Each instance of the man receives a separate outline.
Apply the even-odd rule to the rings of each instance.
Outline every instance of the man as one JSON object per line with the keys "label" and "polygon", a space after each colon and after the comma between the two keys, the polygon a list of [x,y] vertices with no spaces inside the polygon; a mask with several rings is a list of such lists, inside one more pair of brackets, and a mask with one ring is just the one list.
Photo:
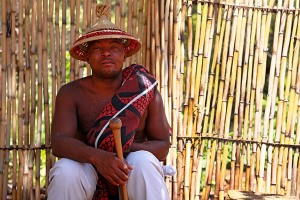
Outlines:
{"label": "man", "polygon": [[[132,65],[123,69],[124,59],[139,51],[141,44],[137,39],[116,27],[107,17],[110,13],[110,7],[101,4],[97,9],[98,21],[92,28],[75,42],[70,51],[71,57],[88,62],[92,69],[92,75],[63,85],[57,94],[55,110],[52,123],[51,137],[53,154],[61,158],[50,171],[50,181],[48,189],[48,200],[69,199],[75,200],[94,199],[118,199],[117,187],[126,184],[129,200],[141,200],[146,199],[150,200],[169,199],[164,179],[164,171],[159,161],[165,160],[169,150],[169,132],[170,128],[165,115],[161,96],[156,89],[157,81],[142,66]],[[122,121],[122,141],[124,153],[126,160],[123,161],[117,158],[114,152],[114,142],[111,131],[108,125],[109,120],[114,117],[119,117]]]}

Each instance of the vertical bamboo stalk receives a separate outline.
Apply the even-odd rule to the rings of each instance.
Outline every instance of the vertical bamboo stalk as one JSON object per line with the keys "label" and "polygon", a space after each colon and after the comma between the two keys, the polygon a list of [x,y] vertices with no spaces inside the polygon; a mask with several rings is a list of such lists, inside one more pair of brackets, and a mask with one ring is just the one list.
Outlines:
{"label": "vertical bamboo stalk", "polygon": [[[13,146],[17,147],[18,145],[22,146],[22,143],[18,144],[18,134],[17,134],[20,129],[18,125],[19,125],[17,120],[20,119],[16,116],[18,115],[17,109],[19,112],[17,105],[17,92],[18,94],[17,85],[17,66],[16,55],[17,39],[16,32],[17,26],[16,22],[17,16],[17,12],[16,1],[13,1],[9,4],[8,2],[8,12],[10,16],[11,24],[11,32],[8,32],[8,43],[12,44],[8,46],[7,50],[9,54],[7,61],[9,67],[7,72],[8,80],[8,99],[9,105],[7,106],[8,112],[8,132],[6,140],[7,146],[8,148],[10,145],[10,131],[13,132],[12,136]],[[15,165],[13,168],[15,188],[13,190],[13,196],[20,198],[22,194],[22,190],[17,191],[16,188],[21,187],[23,182],[23,171],[24,161],[20,150],[15,150],[13,153],[14,156],[13,161]],[[20,154],[19,160],[19,165],[17,164],[18,154]],[[17,171],[17,165],[20,168]],[[17,179],[19,180],[17,184]],[[22,132],[19,133],[22,134]],[[8,166],[8,161],[7,164]]]}
{"label": "vertical bamboo stalk", "polygon": [[[49,58],[51,62],[51,78],[52,76],[51,83],[51,93],[49,98],[49,102],[51,102],[52,107],[51,114],[49,110],[48,112],[49,118],[49,122],[48,133],[47,130],[45,134],[46,158],[46,165],[45,186],[46,192],[48,188],[49,173],[51,166],[52,157],[50,149],[46,148],[51,146],[50,137],[50,116],[52,117],[54,113],[55,103],[55,97],[57,92],[56,88],[57,82],[56,76],[55,59],[55,51],[57,44],[55,44],[54,30],[53,17],[54,2],[52,1],[50,2],[49,3],[48,19],[49,29],[49,40],[52,48],[49,48],[50,53],[49,54]],[[50,110],[50,105],[49,108]]]}
{"label": "vertical bamboo stalk", "polygon": [[[90,24],[88,24],[88,18],[90,14],[95,12],[95,10],[88,10],[88,1],[83,1],[83,6],[82,11],[83,9],[82,13],[83,11],[82,20],[82,26],[81,28],[82,34],[86,32],[89,27]],[[86,75],[90,75],[91,73],[91,69],[89,65],[89,64],[86,63]]]}
{"label": "vertical bamboo stalk", "polygon": [[[200,33],[201,25],[201,5],[198,1],[197,4],[197,13],[196,24],[193,49],[194,54],[193,55],[191,51],[188,55],[193,57],[190,58],[191,66],[191,67],[188,68],[187,75],[188,76],[194,75],[196,70],[197,58],[198,54],[199,42]],[[196,195],[199,188],[198,180],[201,168],[201,159],[195,159],[197,158],[199,141],[196,141],[196,145],[194,149],[193,158],[194,158],[192,168],[191,186],[190,199],[196,199],[197,197]],[[188,23],[189,27],[188,28],[190,37],[188,38],[191,40],[193,36],[191,32],[193,31],[191,26],[192,20],[192,7],[191,2],[189,2],[188,9]],[[188,86],[187,87],[186,93],[186,97],[187,99],[190,90],[194,91],[192,89],[194,78],[192,78],[191,81],[187,81]],[[188,72],[191,71],[193,72]]]}
{"label": "vertical bamboo stalk", "polygon": [[66,44],[66,29],[67,21],[66,17],[67,5],[66,0],[62,0],[62,19],[61,36],[61,55],[61,83],[64,84],[65,84],[67,80],[66,79]]}
{"label": "vertical bamboo stalk", "polygon": [[158,22],[160,22],[159,17],[160,12],[159,11],[159,4],[158,0],[154,0],[153,8],[154,18],[154,24],[153,22],[154,27],[153,26],[154,32],[154,41],[155,39],[153,50],[155,50],[155,60],[153,63],[154,66],[155,64],[155,72],[156,78],[160,87],[159,91],[161,91],[161,90],[163,86],[162,80],[161,67],[163,67],[161,60],[162,60],[161,55],[161,47],[160,32],[158,31],[162,28],[155,28],[156,27],[160,27],[161,24]]}
{"label": "vertical bamboo stalk", "polygon": [[[274,67],[270,69],[269,79],[268,94],[267,99],[266,108],[264,112],[264,127],[263,131],[264,139],[265,141],[272,142],[273,140],[273,127],[274,109],[273,104],[274,106],[272,99],[274,99],[272,87],[274,83],[274,72],[275,68]],[[265,191],[269,193],[271,190],[271,173],[272,153],[273,148],[274,147],[270,146],[266,148],[268,152],[267,155],[267,169],[266,175],[267,173],[266,182],[266,187]],[[272,13],[271,15],[270,11],[267,15],[266,23],[265,28],[266,28],[264,36],[265,39],[264,44],[264,52],[268,47],[268,40],[270,33],[270,25],[272,17]],[[265,51],[264,54],[263,63],[266,64],[267,60],[267,54]],[[274,4],[274,1],[270,1],[269,5],[271,8]],[[263,155],[261,155],[261,159],[264,159]],[[266,6],[268,5],[263,5]]]}
{"label": "vertical bamboo stalk", "polygon": [[[49,11],[48,15],[49,31],[49,41],[51,45],[50,51],[50,55],[51,67],[51,78],[52,76],[51,83],[52,84],[51,91],[51,103],[53,108],[55,108],[55,102],[57,90],[56,86],[57,84],[57,76],[56,65],[55,67],[56,60],[55,55],[57,43],[56,45],[55,40],[55,36],[53,19],[54,3],[52,0],[50,3],[49,1]],[[52,114],[54,113],[54,109],[52,109]]]}
{"label": "vertical bamboo stalk", "polygon": [[120,17],[120,26],[121,30],[125,30],[125,18],[126,14],[125,5],[125,0],[121,0],[120,9],[120,14],[121,12]]}
{"label": "vertical bamboo stalk", "polygon": [[[61,74],[62,76],[61,55],[61,33],[59,24],[60,16],[60,6],[59,0],[55,0],[55,39],[56,49],[55,56],[56,60],[55,64],[57,77],[56,86],[58,90],[61,86],[63,84]],[[55,104],[54,105],[55,107]]]}
{"label": "vertical bamboo stalk", "polygon": [[[277,95],[278,79],[279,75],[278,68],[276,67],[278,46],[279,45],[278,41],[279,37],[279,26],[280,22],[281,12],[277,12],[276,15],[275,21],[273,46],[272,53],[270,69],[271,69],[270,73],[270,77],[271,77],[275,77],[273,82],[272,80],[273,78],[270,79],[270,82],[274,84],[271,87],[272,87],[274,92],[273,95],[273,100],[276,95]],[[275,146],[273,152],[272,172],[273,175],[271,179],[271,192],[274,193],[276,192],[277,177],[276,176],[277,172],[278,156],[277,158],[278,152],[278,146]],[[276,133],[274,142],[277,143],[279,142],[279,137],[280,131],[276,129]],[[280,6],[282,1],[278,1],[278,6]],[[276,124],[277,124],[281,122],[277,122]]]}
{"label": "vertical bamboo stalk", "polygon": [[[221,78],[218,102],[217,109],[217,114],[216,116],[219,121],[216,123],[217,127],[216,127],[220,137],[227,137],[227,133],[225,133],[225,126],[224,121],[226,124],[225,118],[226,120],[226,105],[229,104],[227,94],[228,96],[229,80],[230,72],[231,68],[232,56],[233,58],[231,47],[229,46],[234,37],[234,33],[231,37],[230,34],[232,30],[231,23],[233,11],[233,8],[229,5],[227,13],[224,17],[226,20],[225,31],[222,56],[221,69]],[[227,159],[227,142],[224,143],[220,141],[218,143],[217,166],[217,170],[216,177],[219,177],[218,179],[216,178],[216,183],[215,196],[222,199],[224,195],[222,186],[224,183],[226,166],[224,166],[224,159]],[[223,156],[221,153],[221,148],[224,148]],[[228,55],[228,60],[226,59]]]}
{"label": "vertical bamboo stalk", "polygon": [[[174,54],[175,52],[174,48],[176,39],[173,34],[177,34],[173,28],[174,19],[177,17],[174,13],[174,1],[168,1],[170,7],[166,6],[167,12],[169,17],[165,18],[165,22],[166,26],[169,25],[167,31],[168,29],[168,37],[165,39],[169,38],[169,42],[167,46],[168,47],[169,71],[170,76],[169,83],[169,89],[168,93],[171,94],[171,91],[177,91],[172,94],[172,114],[173,112],[172,123],[173,133],[172,136],[172,156],[173,154],[172,164],[177,167],[177,175],[173,176],[172,193],[172,198],[176,200],[178,199],[180,190],[179,186],[178,175],[182,171],[180,167],[179,163],[181,163],[178,158],[181,156],[176,152],[180,152],[182,144],[180,144],[180,140],[177,139],[181,132],[181,121],[182,117],[181,112],[179,92],[180,90],[181,84],[178,84],[180,77],[178,67],[175,66],[176,63],[174,58],[175,58]],[[168,19],[169,23],[166,23]]]}
{"label": "vertical bamboo stalk", "polygon": [[155,0],[151,0],[149,3],[150,19],[149,23],[150,29],[149,38],[150,36],[150,57],[149,61],[150,61],[149,65],[150,71],[153,75],[157,77],[158,76],[156,73],[156,56],[155,45],[155,28],[156,30],[155,23]]}
{"label": "vertical bamboo stalk", "polygon": [[[30,131],[29,133],[30,128],[29,125],[30,125],[29,121],[30,117],[30,68],[30,28],[31,30],[30,21],[30,4],[29,2],[25,2],[25,31],[24,35],[25,40],[24,45],[25,43],[24,51],[25,49],[25,82],[25,90],[24,94],[25,98],[24,113],[24,133],[25,137],[24,142],[26,148],[28,148],[30,144],[29,135],[30,137]],[[27,195],[30,199],[33,195],[32,196],[33,180],[33,172],[30,157],[31,152],[27,150],[27,162],[28,170],[27,174],[28,178],[27,183],[28,186]]]}
{"label": "vertical bamboo stalk", "polygon": [[[76,0],[75,6],[76,12],[75,29],[75,39],[79,38],[80,33],[79,30],[81,28],[80,24],[81,20],[81,5],[80,0]],[[83,73],[84,69],[83,69],[85,65],[84,62],[81,62],[77,60],[75,60],[75,79],[77,79],[81,77],[83,77]],[[96,21],[96,16],[94,15],[95,16],[93,20],[94,21]],[[96,5],[93,7],[95,10]],[[72,43],[71,44],[72,46]]]}
{"label": "vertical bamboo stalk", "polygon": [[[276,138],[280,143],[284,143],[284,129],[285,121],[281,119],[285,119],[284,106],[284,82],[283,84],[284,79],[285,69],[280,67],[280,62],[276,62],[276,68],[279,79],[278,80],[278,108],[276,124]],[[280,146],[279,150],[278,163],[276,176],[276,193],[282,194],[281,187],[282,166],[283,152],[284,148]],[[280,21],[279,29],[278,42],[278,47],[277,56],[276,60],[279,61],[282,54],[283,40],[284,42],[283,36],[283,32],[285,24],[286,18],[286,14],[284,13],[283,12]],[[281,7],[280,3],[277,7]]]}
{"label": "vertical bamboo stalk", "polygon": [[[258,64],[257,81],[256,94],[257,102],[256,100],[257,108],[257,115],[258,123],[256,127],[259,127],[261,127],[261,124],[263,112],[263,104],[262,106],[263,97],[262,93],[264,86],[265,68],[266,66],[263,61],[264,57],[264,44],[266,43],[265,39],[268,39],[265,37],[266,27],[266,11],[261,11],[259,14],[259,18],[258,29],[259,33],[257,33],[258,37],[258,46],[259,44],[258,51]],[[258,184],[259,191],[264,191],[261,189],[265,189],[267,188],[263,188],[263,182],[265,171],[265,163],[266,151],[267,147],[266,144],[262,144],[259,161],[260,165],[259,173]],[[268,137],[267,131],[263,131],[259,128],[258,131],[262,137],[261,141],[266,142]],[[269,116],[270,112],[270,107],[268,104],[266,109],[265,116]],[[268,120],[264,122],[267,123],[265,126],[267,130],[268,124]],[[259,2],[259,5],[266,6],[268,5],[263,5],[262,2]]]}
{"label": "vertical bamboo stalk", "polygon": [[[31,46],[30,51],[31,55],[30,62],[31,70],[30,68],[31,82],[31,94],[30,98],[31,100],[31,104],[30,111],[31,109],[30,118],[30,134],[29,138],[30,142],[30,146],[32,149],[29,153],[29,167],[31,170],[32,182],[33,182],[33,171],[35,164],[35,153],[34,146],[35,148],[36,122],[36,112],[37,102],[36,85],[37,81],[36,77],[37,65],[36,61],[37,57],[37,40],[36,42],[38,28],[37,21],[38,8],[37,1],[33,1],[32,3],[31,26],[32,29],[30,37]],[[33,197],[34,196],[32,191],[31,193]],[[33,187],[33,183],[32,183],[32,187]]]}
{"label": "vertical bamboo stalk", "polygon": [[[1,63],[0,68],[1,66],[0,75],[0,96],[1,94],[0,101],[0,116],[1,120],[0,125],[0,129],[2,134],[0,134],[0,147],[4,149],[5,147],[7,131],[6,102],[6,91],[3,89],[6,88],[6,84],[7,76],[6,78],[7,66],[7,42],[6,38],[7,32],[6,33],[7,27],[7,23],[6,25],[7,19],[7,7],[6,0],[2,0],[1,3],[2,8],[1,21],[2,25],[1,44],[1,51],[2,49],[1,56],[2,56]],[[5,170],[5,164],[6,156],[8,151],[6,149],[6,151],[1,149],[0,152],[0,172],[1,170],[0,177],[0,194],[2,199],[6,199],[7,191],[7,184]]]}
{"label": "vertical bamboo stalk", "polygon": [[[19,130],[18,131],[18,146],[22,148],[23,147],[27,148],[26,140],[27,142],[27,135],[25,135],[26,131],[24,133],[24,85],[23,87],[24,79],[24,60],[23,53],[24,45],[23,28],[19,28],[18,41],[18,59],[19,79],[18,90],[19,88],[18,95],[18,115],[19,113],[18,126]],[[22,184],[23,193],[22,198],[25,199],[29,197],[29,190],[31,189],[28,185],[28,152],[26,149],[24,150],[21,149],[19,152],[19,155],[22,154],[21,158],[22,158],[21,162],[25,163],[22,167],[21,171],[23,171],[23,179],[21,180]],[[19,27],[23,27],[23,13],[23,1],[21,0],[19,3],[18,23]]]}
{"label": "vertical bamboo stalk", "polygon": [[[127,2],[125,6],[125,18],[126,28],[125,26],[126,32],[127,32],[135,37],[137,37],[135,32],[137,28],[136,23],[136,0],[131,0]],[[134,55],[126,59],[125,65],[127,66],[133,63],[136,63],[135,59],[137,54]]]}
{"label": "vertical bamboo stalk", "polygon": [[151,44],[150,39],[151,41],[151,35],[150,30],[151,32],[151,25],[150,27],[151,21],[151,1],[146,1],[146,18],[145,23],[144,25],[146,30],[144,34],[144,50],[143,54],[145,55],[143,58],[143,64],[151,73],[150,68],[150,50]]}
{"label": "vertical bamboo stalk", "polygon": [[[70,0],[70,44],[72,45],[75,41],[75,0]],[[76,80],[75,79],[75,75],[76,71],[75,66],[75,60],[74,58],[70,56],[70,81]]]}
{"label": "vertical bamboo stalk", "polygon": [[[238,21],[240,22],[239,27],[238,25],[237,30],[241,30],[240,36],[237,41],[239,45],[238,44],[237,50],[239,54],[237,64],[238,69],[237,72],[237,97],[235,105],[235,109],[233,134],[233,138],[242,139],[242,126],[244,109],[241,110],[240,105],[244,100],[245,87],[242,87],[243,77],[243,55],[245,43],[245,39],[246,33],[244,30],[246,30],[246,23],[247,19],[246,18],[248,11],[243,9],[239,13]],[[230,177],[234,176],[233,181],[231,178],[231,187],[234,179],[234,189],[242,190],[243,180],[244,169],[245,151],[245,146],[240,143],[238,144],[234,143],[232,148],[232,159],[236,154],[236,163],[232,163],[232,168],[235,168],[233,175]],[[244,104],[241,107],[244,108]],[[247,4],[249,2],[244,2]],[[236,148],[236,153],[235,151]]]}
{"label": "vertical bamboo stalk", "polygon": [[[252,139],[252,137],[254,141],[258,141],[256,140],[258,139],[252,136],[253,132],[252,122],[253,118],[253,107],[254,97],[253,86],[252,75],[253,77],[255,72],[254,69],[254,65],[255,61],[254,54],[254,50],[255,36],[257,20],[257,13],[255,9],[251,17],[253,17],[252,22],[250,42],[250,47],[249,56],[248,60],[249,64],[248,70],[249,68],[249,73],[247,79],[250,80],[248,84],[247,91],[247,103],[249,106],[248,105],[246,109],[248,109],[250,126],[249,128],[248,135],[248,139]],[[248,146],[248,153],[250,157],[251,155],[250,162],[250,170],[249,168],[250,174],[250,191],[255,191],[255,167],[257,146],[254,142],[252,152],[251,151],[250,146]]]}
{"label": "vertical bamboo stalk", "polygon": [[[295,98],[295,104],[299,102],[299,98],[300,82],[299,77],[300,79],[300,74],[299,65],[300,67],[299,57],[300,49],[300,37],[299,14],[299,10],[294,13],[295,18],[294,19],[294,30],[292,35],[295,35],[295,38],[299,38],[295,41],[294,47],[292,44],[291,47],[290,52],[293,52],[292,67],[294,72],[292,78],[292,83],[295,84],[291,87],[295,90],[294,92],[296,93]],[[297,147],[294,152],[293,167],[292,172],[291,195],[299,196],[299,192],[298,192],[300,188],[299,184],[297,181],[297,161],[299,158],[299,150]],[[294,144],[297,145],[299,144],[299,140],[300,130],[299,132],[300,123],[298,123],[297,122],[297,127],[295,124],[296,135],[292,135],[292,138],[296,138]],[[298,111],[298,116],[294,116],[294,120],[296,120],[299,122],[299,109],[295,108],[294,107],[295,111]],[[300,3],[298,2],[295,7],[299,9],[299,5]],[[298,24],[298,26],[295,25]],[[292,50],[293,48],[294,52]]]}
{"label": "vertical bamboo stalk", "polygon": [[116,0],[115,5],[115,25],[118,27],[120,27],[120,18],[121,20],[120,13],[121,15],[120,8],[120,1],[122,0]]}
{"label": "vertical bamboo stalk", "polygon": [[[38,86],[37,87],[38,94],[37,103],[37,118],[38,116],[37,125],[37,132],[35,140],[36,140],[36,144],[37,146],[41,146],[42,125],[43,111],[43,105],[42,101],[43,91],[42,85],[43,85],[43,37],[43,10],[42,1],[37,1],[37,16],[40,16],[37,18],[38,30],[37,36],[38,40],[37,55],[38,62],[37,65],[38,69],[37,82]],[[36,188],[40,181],[40,165],[41,167],[40,158],[40,150],[36,150],[35,157],[35,168],[36,166],[35,176]],[[39,191],[36,191],[35,195],[39,198]]]}
{"label": "vertical bamboo stalk", "polygon": [[[143,35],[144,31],[145,33],[143,26],[143,22],[147,15],[146,16],[145,2],[144,0],[140,0],[139,2],[138,0],[138,11],[137,16],[138,20],[137,25],[138,23],[137,35],[137,39],[138,37],[141,41],[143,37]],[[142,45],[142,49],[141,49],[139,54],[136,56],[137,58],[136,62],[142,64],[143,64],[143,57],[146,55],[142,52],[144,52],[144,45]]]}

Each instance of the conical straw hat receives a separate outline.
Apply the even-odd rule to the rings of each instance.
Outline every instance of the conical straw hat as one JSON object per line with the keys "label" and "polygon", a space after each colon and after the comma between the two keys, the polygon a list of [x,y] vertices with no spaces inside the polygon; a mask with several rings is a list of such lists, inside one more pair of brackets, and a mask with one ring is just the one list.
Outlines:
{"label": "conical straw hat", "polygon": [[70,55],[74,58],[79,60],[86,61],[87,59],[87,49],[89,42],[97,40],[106,39],[111,39],[113,38],[122,39],[124,44],[126,58],[138,52],[141,47],[141,42],[136,38],[131,35],[120,29],[114,24],[109,20],[110,12],[110,7],[107,5],[97,5],[96,10],[97,18],[98,18],[95,24],[81,36],[77,40],[73,45],[70,50]]}

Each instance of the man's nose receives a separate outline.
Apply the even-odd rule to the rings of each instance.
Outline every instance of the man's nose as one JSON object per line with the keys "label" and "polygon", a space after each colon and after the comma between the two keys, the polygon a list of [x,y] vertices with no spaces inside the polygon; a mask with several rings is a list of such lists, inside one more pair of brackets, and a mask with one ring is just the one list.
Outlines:
{"label": "man's nose", "polygon": [[102,56],[106,57],[111,55],[111,53],[109,49],[103,49]]}

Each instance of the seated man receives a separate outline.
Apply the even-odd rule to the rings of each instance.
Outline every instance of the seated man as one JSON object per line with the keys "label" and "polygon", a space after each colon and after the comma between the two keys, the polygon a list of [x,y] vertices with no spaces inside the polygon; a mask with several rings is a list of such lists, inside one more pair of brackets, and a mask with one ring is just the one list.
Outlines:
{"label": "seated man", "polygon": [[[70,51],[72,57],[89,63],[92,70],[92,75],[71,82],[61,87],[57,95],[52,125],[51,136],[53,154],[60,158],[50,171],[48,194],[48,200],[59,200],[70,199],[74,200],[97,199],[118,199],[118,186],[126,184],[129,200],[162,200],[169,199],[168,192],[164,180],[164,173],[160,161],[165,160],[169,150],[169,141],[170,127],[165,116],[161,94],[156,90],[157,81],[145,68],[139,65],[131,65],[123,69],[123,64],[126,58],[138,52],[141,46],[140,41],[118,28],[108,20],[110,9],[107,5],[97,6],[98,21],[92,28],[75,42]],[[124,161],[117,158],[114,152],[114,141],[112,132],[108,126],[109,120],[115,116],[121,119],[123,124],[121,129],[123,150],[125,159]]]}

